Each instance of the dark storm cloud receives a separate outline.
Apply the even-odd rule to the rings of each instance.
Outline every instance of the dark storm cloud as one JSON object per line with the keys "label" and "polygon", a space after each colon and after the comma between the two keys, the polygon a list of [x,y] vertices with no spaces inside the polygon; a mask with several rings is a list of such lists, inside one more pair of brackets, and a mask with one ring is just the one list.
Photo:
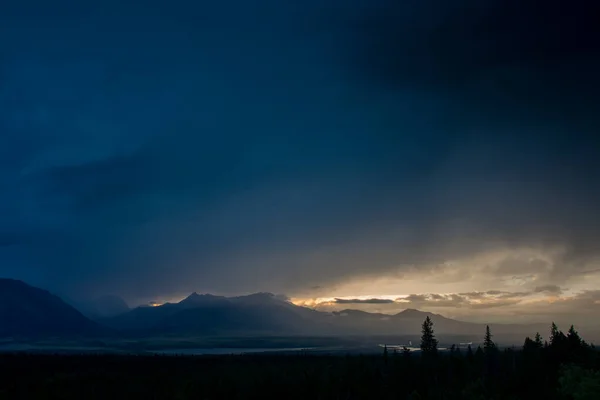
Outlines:
{"label": "dark storm cloud", "polygon": [[560,281],[584,269],[597,254],[600,162],[596,158],[598,59],[592,48],[597,32],[587,16],[572,26],[571,10],[557,12],[552,1],[541,10],[528,7],[534,2],[423,2],[307,1],[243,3],[146,2],[143,9],[129,1],[108,1],[98,5],[63,0],[11,2],[0,8],[0,48],[0,275],[23,277],[39,285],[75,295],[118,293],[129,299],[175,295],[195,290],[232,293],[263,290],[293,292],[332,284],[361,275],[379,276],[407,265],[418,270],[478,252],[517,246],[565,249],[552,260],[512,258],[491,268],[491,273],[515,275],[542,271]]}
{"label": "dark storm cloud", "polygon": [[339,304],[393,304],[395,300],[387,299],[372,298],[368,299],[344,299],[336,298],[335,300],[334,298],[334,303]]}
{"label": "dark storm cloud", "polygon": [[426,85],[437,91],[440,87],[462,85],[483,72],[512,65],[542,67],[547,63],[563,62],[581,57],[597,56],[599,33],[595,19],[584,1],[578,0],[568,5],[560,0],[549,0],[542,5],[536,1],[500,0],[447,2],[436,0],[428,0],[417,2],[399,2],[391,0],[383,0],[367,11],[364,18],[356,19],[352,31],[362,52],[357,59],[357,65],[380,80],[383,85]]}

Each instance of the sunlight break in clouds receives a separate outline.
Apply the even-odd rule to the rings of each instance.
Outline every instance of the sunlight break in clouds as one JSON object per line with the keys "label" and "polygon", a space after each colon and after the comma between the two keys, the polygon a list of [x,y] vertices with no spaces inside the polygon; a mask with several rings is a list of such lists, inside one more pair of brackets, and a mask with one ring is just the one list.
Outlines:
{"label": "sunlight break in clouds", "polygon": [[497,291],[437,294],[433,293],[392,296],[353,298],[344,299],[336,298],[292,299],[294,304],[328,312],[353,309],[386,314],[395,314],[408,308],[437,313],[447,317],[473,322],[528,323],[534,322],[547,323],[552,320],[562,323],[574,323],[582,327],[600,329],[600,312],[597,306],[600,302],[600,291],[584,291],[562,294],[556,287],[548,290],[535,290],[531,292],[509,292]]}
{"label": "sunlight break in clouds", "polygon": [[[406,308],[416,308],[439,313],[443,315],[473,321],[491,320],[497,322],[509,322],[520,318],[525,322],[532,318],[541,320],[550,318],[554,315],[562,315],[569,306],[573,306],[569,313],[581,323],[589,323],[589,307],[594,308],[595,300],[590,300],[591,293],[600,285],[600,271],[594,270],[595,262],[579,266],[580,270],[571,268],[567,274],[563,268],[564,250],[537,250],[533,248],[491,250],[466,258],[442,263],[438,265],[401,267],[395,275],[374,277],[367,275],[327,287],[317,287],[306,293],[319,293],[313,297],[296,296],[292,301],[297,304],[328,311],[352,308],[375,312],[396,313]],[[399,293],[395,295],[377,295],[377,293],[394,293]],[[587,303],[587,307],[581,308],[581,302]],[[593,308],[591,313],[600,313]]]}

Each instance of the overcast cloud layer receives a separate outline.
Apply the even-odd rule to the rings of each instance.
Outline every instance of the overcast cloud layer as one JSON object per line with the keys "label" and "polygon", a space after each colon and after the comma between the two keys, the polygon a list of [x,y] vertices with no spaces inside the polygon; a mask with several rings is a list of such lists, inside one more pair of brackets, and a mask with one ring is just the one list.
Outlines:
{"label": "overcast cloud layer", "polygon": [[432,293],[463,293],[495,290],[529,294],[542,286],[568,288],[574,297],[599,285],[600,227],[599,89],[598,30],[583,2],[548,1],[542,10],[529,1],[343,1],[231,1],[226,2],[146,1],[143,7],[134,2],[107,0],[97,7],[74,1],[7,1],[0,6],[0,273],[73,297],[115,293],[133,302],[176,298],[192,291],[232,294],[267,290],[299,298],[372,296]]}

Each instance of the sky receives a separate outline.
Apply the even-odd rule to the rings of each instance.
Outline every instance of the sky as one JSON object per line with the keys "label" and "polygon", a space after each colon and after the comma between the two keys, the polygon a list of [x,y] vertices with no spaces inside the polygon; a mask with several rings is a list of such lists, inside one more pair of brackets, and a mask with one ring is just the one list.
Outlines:
{"label": "sky", "polygon": [[0,276],[17,278],[76,300],[115,293],[133,304],[179,299],[193,291],[229,295],[266,291],[286,295],[295,302],[325,310],[356,308],[389,313],[411,307],[462,319],[504,321],[564,318],[580,324],[600,316],[600,163],[599,30],[584,2],[547,1],[541,10],[531,1],[354,0],[158,1],[107,0],[99,3],[64,0],[7,0],[0,5]]}

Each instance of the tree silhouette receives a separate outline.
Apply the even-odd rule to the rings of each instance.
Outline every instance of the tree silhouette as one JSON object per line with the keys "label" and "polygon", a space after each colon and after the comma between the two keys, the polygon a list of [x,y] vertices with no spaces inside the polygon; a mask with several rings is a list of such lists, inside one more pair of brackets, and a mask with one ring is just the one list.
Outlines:
{"label": "tree silhouette", "polygon": [[536,347],[540,349],[543,348],[544,344],[542,340],[542,338],[539,332],[537,332],[534,339],[534,343]]}
{"label": "tree silhouette", "polygon": [[569,330],[567,334],[567,338],[569,345],[569,347],[574,348],[580,347],[582,346],[584,342],[583,341],[576,330],[575,330],[573,325],[571,325]]}
{"label": "tree silhouette", "polygon": [[488,353],[496,349],[496,345],[493,341],[492,339],[492,335],[488,324],[486,327],[486,331],[484,339],[484,349],[486,353]]}
{"label": "tree silhouette", "polygon": [[422,332],[421,343],[420,348],[424,354],[433,354],[437,353],[438,342],[434,334],[433,323],[428,315],[422,325]]}
{"label": "tree silhouette", "polygon": [[534,340],[533,341],[530,337],[526,337],[523,346],[523,350],[526,352],[534,350],[536,346]]}
{"label": "tree silhouette", "polygon": [[551,326],[550,341],[551,343],[556,340],[557,336],[558,338],[558,333],[559,331],[557,326],[555,322],[552,322]]}
{"label": "tree silhouette", "polygon": [[581,338],[576,330],[572,324],[566,336],[565,345],[568,358],[570,362],[584,363],[588,356],[590,348],[586,342]]}
{"label": "tree silhouette", "polygon": [[557,325],[553,322],[552,323],[551,327],[550,342],[550,346],[559,347],[565,342],[566,338],[566,337],[563,332],[558,329]]}

